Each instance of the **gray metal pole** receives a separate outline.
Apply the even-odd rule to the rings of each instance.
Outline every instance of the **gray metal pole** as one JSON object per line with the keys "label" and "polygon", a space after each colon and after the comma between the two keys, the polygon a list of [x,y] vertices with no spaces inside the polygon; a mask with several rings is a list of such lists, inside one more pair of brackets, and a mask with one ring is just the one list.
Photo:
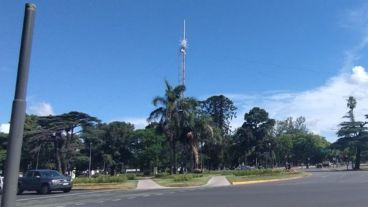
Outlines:
{"label": "gray metal pole", "polygon": [[90,150],[89,155],[89,179],[91,176],[91,143],[90,141],[89,146]]}
{"label": "gray metal pole", "polygon": [[27,3],[25,6],[25,11],[21,44],[18,68],[15,96],[13,103],[12,109],[10,131],[8,141],[6,165],[5,170],[4,189],[1,201],[1,207],[12,207],[16,206],[16,200],[18,177],[22,145],[26,105],[26,97],[28,77],[30,60],[34,19],[36,9],[35,5]]}

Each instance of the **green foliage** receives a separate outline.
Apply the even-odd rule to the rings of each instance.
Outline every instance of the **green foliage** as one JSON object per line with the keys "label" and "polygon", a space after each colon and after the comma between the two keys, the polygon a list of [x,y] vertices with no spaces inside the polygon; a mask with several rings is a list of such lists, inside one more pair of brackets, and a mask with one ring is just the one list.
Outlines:
{"label": "green foliage", "polygon": [[0,169],[3,169],[5,164],[6,154],[6,148],[8,136],[8,134],[2,133],[0,131]]}
{"label": "green foliage", "polygon": [[123,183],[129,180],[127,176],[123,175],[109,176],[104,175],[100,175],[100,176],[88,178],[89,177],[76,177],[73,182],[77,184],[80,183]]}
{"label": "green foliage", "polygon": [[155,178],[159,178],[163,179],[171,177],[172,176],[168,173],[159,173],[155,175]]}
{"label": "green foliage", "polygon": [[276,122],[275,131],[275,135],[278,136],[285,134],[307,134],[308,132],[308,130],[305,123],[306,120],[305,117],[300,116],[302,117],[299,117],[294,121],[292,117],[288,117],[286,120],[282,121],[278,121]]}
{"label": "green foliage", "polygon": [[276,139],[277,144],[276,153],[281,163],[289,162],[293,162],[295,164],[305,163],[310,162],[310,164],[322,162],[326,157],[325,150],[330,144],[325,138],[320,136],[309,133],[297,133],[293,134],[285,134],[279,135]]}
{"label": "green foliage", "polygon": [[135,180],[136,178],[136,174],[126,174],[127,179],[130,180]]}
{"label": "green foliage", "polygon": [[124,168],[124,163],[129,163],[134,161],[134,156],[132,150],[132,143],[130,137],[134,131],[134,127],[131,123],[121,122],[115,121],[115,122],[99,124],[92,126],[86,128],[81,135],[81,137],[84,141],[84,146],[82,153],[88,154],[91,149],[92,159],[92,169],[104,169],[112,175],[116,173],[123,172]]}
{"label": "green foliage", "polygon": [[[368,128],[365,126],[368,122],[356,121],[355,119],[354,112],[355,106],[356,108],[357,102],[354,97],[350,96],[347,100],[347,106],[349,109],[348,113],[343,117],[349,120],[340,123],[340,128],[337,133],[339,138],[333,145],[334,148],[342,150],[347,148],[351,151],[355,151],[355,164],[354,169],[360,169],[361,155],[362,150],[367,149],[368,137]],[[351,160],[353,158],[350,156]],[[368,118],[368,115],[365,116]]]}
{"label": "green foliage", "polygon": [[217,95],[219,96],[211,96],[201,103],[202,110],[208,115],[212,118],[213,121],[221,131],[221,135],[224,139],[225,135],[230,135],[230,121],[234,118],[236,118],[236,112],[237,108],[234,105],[232,101],[228,98],[222,95]]}
{"label": "green foliage", "polygon": [[236,176],[246,176],[263,175],[270,175],[279,174],[283,172],[284,172],[284,170],[280,170],[266,169],[256,169],[252,170],[243,170],[233,171],[232,174]]}
{"label": "green foliage", "polygon": [[155,128],[149,128],[145,129],[135,130],[130,136],[130,148],[135,157],[135,161],[137,166],[146,174],[151,174],[154,167],[160,168],[166,159],[167,153],[167,146],[165,143],[165,138],[163,135],[157,134]]}
{"label": "green foliage", "polygon": [[96,118],[81,112],[75,112],[71,112],[53,116],[42,116],[42,117],[33,115],[29,116],[26,116],[25,127],[23,150],[21,163],[21,167],[23,171],[29,168],[43,168],[51,162],[54,162],[57,170],[63,173],[70,170],[70,166],[74,164],[77,155],[81,145],[81,141],[76,130],[80,128],[84,128],[88,126],[92,126],[100,121]]}
{"label": "green foliage", "polygon": [[175,175],[173,176],[173,180],[176,182],[182,182],[189,181],[193,179],[193,175],[191,174],[178,174],[180,175]]}
{"label": "green foliage", "polygon": [[157,108],[149,114],[148,122],[153,122],[157,121],[158,125],[157,125],[164,133],[168,142],[170,143],[170,167],[171,173],[175,173],[177,168],[176,163],[176,145],[180,138],[180,135],[177,133],[181,130],[179,129],[180,117],[180,110],[177,105],[181,98],[185,90],[185,85],[180,85],[173,88],[166,80],[165,83],[166,86],[165,93],[163,97],[158,96],[153,99],[153,105]]}
{"label": "green foliage", "polygon": [[[244,115],[244,122],[242,126],[236,132],[234,139],[234,147],[238,158],[242,156],[244,160],[253,165],[258,165],[262,164],[264,166],[269,164],[272,156],[272,152],[276,145],[272,135],[273,127],[275,123],[275,120],[269,118],[267,112],[263,109],[257,107],[253,107],[249,112]],[[237,160],[238,162],[241,160]]]}

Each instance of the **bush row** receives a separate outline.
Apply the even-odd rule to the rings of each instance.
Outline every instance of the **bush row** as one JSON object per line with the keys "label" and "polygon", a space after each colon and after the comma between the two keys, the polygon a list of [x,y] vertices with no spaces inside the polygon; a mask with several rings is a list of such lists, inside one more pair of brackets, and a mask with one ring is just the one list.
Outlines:
{"label": "bush row", "polygon": [[75,183],[122,183],[127,181],[136,179],[136,178],[135,174],[129,174],[127,175],[118,175],[114,176],[104,175],[94,176],[90,178],[86,177],[77,177],[72,181]]}

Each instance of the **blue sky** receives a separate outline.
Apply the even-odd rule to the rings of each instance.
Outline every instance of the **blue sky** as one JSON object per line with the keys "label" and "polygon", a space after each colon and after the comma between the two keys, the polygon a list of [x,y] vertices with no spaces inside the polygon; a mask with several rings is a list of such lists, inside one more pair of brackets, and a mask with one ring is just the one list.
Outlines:
{"label": "blue sky", "polygon": [[[261,106],[270,112],[271,118],[282,119],[291,116],[306,116],[309,128],[316,133],[320,133],[332,141],[336,139],[334,133],[346,110],[345,100],[350,94],[358,98],[357,115],[368,114],[367,75],[364,68],[367,64],[368,24],[368,5],[363,1],[330,0],[280,1],[217,1],[213,0],[195,1],[179,1],[159,0],[153,1],[127,0],[93,1],[89,0],[67,1],[44,1],[33,1],[38,7],[34,35],[28,94],[28,113],[43,115],[50,113],[58,114],[74,110],[88,113],[108,122],[114,120],[129,121],[142,126],[150,111],[154,109],[151,102],[154,96],[163,94],[165,78],[174,85],[178,83],[180,62],[179,49],[183,20],[187,21],[187,35],[189,46],[187,53],[187,95],[203,99],[215,94],[223,94],[233,99],[239,109],[237,118],[233,123],[234,127],[241,125],[243,114],[254,106]],[[14,89],[25,1],[4,0],[0,10],[0,123],[9,122]]]}

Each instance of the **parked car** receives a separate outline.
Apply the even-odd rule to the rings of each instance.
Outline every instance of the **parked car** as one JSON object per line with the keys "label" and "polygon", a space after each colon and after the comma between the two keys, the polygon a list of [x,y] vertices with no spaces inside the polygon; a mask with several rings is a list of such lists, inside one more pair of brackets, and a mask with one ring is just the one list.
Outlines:
{"label": "parked car", "polygon": [[52,191],[62,191],[66,193],[71,191],[73,185],[70,177],[66,177],[57,171],[53,170],[44,169],[42,170],[30,170],[26,172],[24,176],[19,178],[18,185],[18,189],[17,193],[20,194],[24,191],[37,191],[37,193],[44,194],[50,193]]}
{"label": "parked car", "polygon": [[327,161],[325,161],[322,163],[323,167],[330,167],[332,165],[331,162]]}

